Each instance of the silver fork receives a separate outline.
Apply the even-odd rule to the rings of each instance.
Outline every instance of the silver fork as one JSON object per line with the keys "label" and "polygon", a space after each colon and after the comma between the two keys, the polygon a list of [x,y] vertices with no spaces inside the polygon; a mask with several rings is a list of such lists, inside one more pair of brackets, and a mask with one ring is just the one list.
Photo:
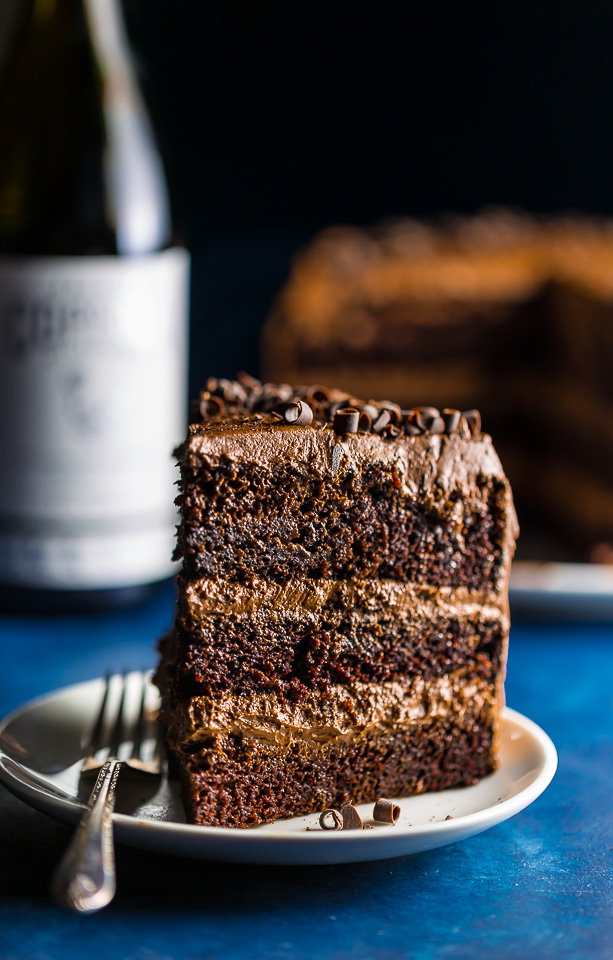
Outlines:
{"label": "silver fork", "polygon": [[[107,675],[103,697],[81,768],[82,776],[99,771],[85,812],[71,842],[52,879],[51,893],[59,904],[80,913],[99,911],[113,899],[116,889],[116,881],[112,818],[115,801],[117,780],[123,765],[142,772],[159,776],[161,772],[161,740],[154,720],[147,714],[146,701],[148,674],[140,674],[140,692],[138,714],[132,721],[127,716],[128,673],[120,676]],[[112,689],[119,680],[122,684],[119,704],[112,719],[110,740],[105,741],[104,731],[109,726],[105,721]],[[152,734],[155,739],[155,748],[152,756],[145,760],[143,745],[151,738],[146,734]],[[103,763],[100,754],[108,742],[108,753]]]}

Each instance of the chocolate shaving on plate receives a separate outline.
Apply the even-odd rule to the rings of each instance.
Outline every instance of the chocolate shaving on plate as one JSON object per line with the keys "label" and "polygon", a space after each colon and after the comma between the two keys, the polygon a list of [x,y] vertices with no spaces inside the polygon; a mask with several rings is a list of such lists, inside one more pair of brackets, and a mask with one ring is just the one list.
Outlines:
{"label": "chocolate shaving on plate", "polygon": [[394,825],[399,818],[401,812],[401,808],[390,800],[385,798],[379,798],[374,805],[373,816],[373,820]]}
{"label": "chocolate shaving on plate", "polygon": [[[319,821],[320,825],[323,830],[338,830],[343,829],[343,819],[337,810],[331,808],[327,808],[320,814]],[[328,818],[332,820],[332,824],[327,822]]]}
{"label": "chocolate shaving on plate", "polygon": [[350,803],[345,803],[341,808],[343,830],[356,829],[362,829],[363,827],[362,821],[356,808]]}

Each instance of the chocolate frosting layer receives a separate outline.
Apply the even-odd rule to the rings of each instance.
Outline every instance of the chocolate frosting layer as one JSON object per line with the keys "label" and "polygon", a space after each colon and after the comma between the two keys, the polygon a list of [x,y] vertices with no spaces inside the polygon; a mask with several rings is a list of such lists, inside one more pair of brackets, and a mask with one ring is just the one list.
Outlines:
{"label": "chocolate frosting layer", "polygon": [[339,471],[379,463],[394,466],[401,481],[403,493],[416,496],[429,491],[436,485],[447,491],[455,487],[473,485],[479,477],[505,479],[504,472],[489,435],[483,434],[471,439],[458,436],[427,435],[386,440],[375,434],[358,434],[340,438],[331,430],[318,423],[305,427],[297,427],[287,424],[249,420],[200,423],[191,425],[189,439],[181,452],[180,464],[197,470],[203,460],[213,468],[221,462],[254,463],[270,470],[290,465],[298,472],[324,478],[335,476]]}
{"label": "chocolate frosting layer", "polygon": [[384,612],[388,616],[407,616],[431,619],[441,616],[478,616],[483,620],[502,620],[508,629],[508,608],[506,591],[490,592],[469,592],[466,588],[430,587],[390,580],[304,580],[294,579],[282,585],[259,577],[246,584],[213,579],[202,579],[181,584],[181,592],[185,601],[187,615],[195,621],[210,615],[239,616],[247,615],[255,620],[282,617],[290,613],[293,617],[318,618],[324,609],[333,605],[343,609],[358,608],[363,611]]}
{"label": "chocolate frosting layer", "polygon": [[407,728],[453,715],[460,725],[464,718],[478,715],[489,707],[496,717],[502,704],[501,687],[469,676],[460,670],[428,682],[419,677],[407,682],[395,682],[380,684],[358,683],[334,686],[324,695],[314,695],[299,704],[283,701],[275,693],[254,693],[239,695],[223,694],[216,698],[196,696],[175,710],[168,734],[169,742],[176,747],[191,747],[194,743],[219,736],[231,735],[269,741],[285,747],[296,741],[324,745],[336,740],[345,741],[392,729]]}

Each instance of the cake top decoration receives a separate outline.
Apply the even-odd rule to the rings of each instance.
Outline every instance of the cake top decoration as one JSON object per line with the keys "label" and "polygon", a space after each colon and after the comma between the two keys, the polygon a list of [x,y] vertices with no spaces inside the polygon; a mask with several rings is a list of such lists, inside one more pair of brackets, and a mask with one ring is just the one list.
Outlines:
{"label": "cake top decoration", "polygon": [[387,400],[366,402],[342,391],[318,385],[292,387],[288,384],[265,383],[241,371],[235,380],[209,378],[192,411],[192,422],[215,422],[225,420],[266,420],[301,427],[331,428],[338,435],[373,433],[387,440],[424,435],[447,435],[458,434],[467,439],[481,433],[481,420],[479,412],[474,409],[463,411],[452,408],[439,409],[431,406],[419,406],[404,410],[397,404]]}

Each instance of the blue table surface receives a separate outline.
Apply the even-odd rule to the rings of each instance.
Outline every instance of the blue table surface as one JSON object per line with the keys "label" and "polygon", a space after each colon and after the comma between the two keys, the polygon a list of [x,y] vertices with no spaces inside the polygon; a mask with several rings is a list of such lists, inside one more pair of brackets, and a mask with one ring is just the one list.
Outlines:
{"label": "blue table surface", "polygon": [[[547,730],[559,750],[560,767],[551,787],[532,806],[508,821],[475,838],[428,853],[372,863],[321,867],[249,867],[190,860],[120,847],[117,851],[119,890],[110,908],[92,917],[69,916],[50,903],[46,891],[49,877],[69,838],[70,829],[29,808],[0,787],[0,956],[1,960],[98,957],[131,960],[261,960],[431,958],[587,958],[613,958],[613,626],[602,624],[513,624],[507,684],[507,702]],[[4,714],[26,700],[53,689],[103,674],[107,668],[152,666],[155,640],[172,619],[173,591],[168,586],[143,606],[122,613],[55,619],[0,618],[0,711]]]}

